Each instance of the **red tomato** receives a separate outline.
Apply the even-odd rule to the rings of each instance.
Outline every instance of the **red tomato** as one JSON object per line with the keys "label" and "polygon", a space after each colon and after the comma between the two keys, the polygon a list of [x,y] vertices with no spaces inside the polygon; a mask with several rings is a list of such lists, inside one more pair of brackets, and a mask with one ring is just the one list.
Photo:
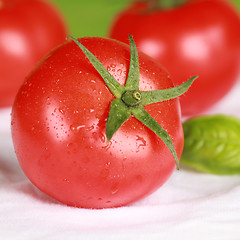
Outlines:
{"label": "red tomato", "polygon": [[[175,161],[169,150],[160,138],[135,118],[131,116],[114,135],[107,144],[106,137],[106,122],[109,112],[111,102],[115,99],[99,74],[76,44],[72,42],[67,42],[51,52],[35,69],[26,79],[16,97],[12,112],[12,135],[17,156],[23,170],[32,183],[44,192],[63,203],[73,206],[89,208],[100,208],[121,206],[130,203],[148,195],[158,188],[168,179],[175,167]],[[122,86],[126,81],[130,58],[130,51],[129,46],[114,40],[94,37],[79,39],[82,44],[92,52]],[[145,106],[145,108],[149,113],[168,133],[172,139],[179,159],[183,148],[183,136],[178,98],[166,101]],[[158,62],[142,53],[139,53],[140,69],[140,90],[144,91],[149,90],[171,88],[173,84],[167,73]]]}
{"label": "red tomato", "polygon": [[146,4],[137,3],[133,4],[126,10],[120,13],[112,27],[109,36],[116,39],[124,42],[128,42],[128,34],[132,34],[138,48],[149,55],[156,59],[168,69],[172,77],[175,84],[178,85],[193,75],[198,75],[199,79],[190,89],[185,95],[180,97],[183,115],[187,116],[199,114],[212,106],[224,96],[233,86],[239,76],[240,62],[240,19],[238,14],[227,2],[220,0],[193,0],[179,7],[171,9],[148,12]]}
{"label": "red tomato", "polygon": [[66,28],[62,18],[53,6],[46,2],[41,0],[1,0],[0,3],[0,107],[8,106],[12,105],[13,101],[18,89],[26,76],[40,59],[52,49],[61,43],[63,43],[66,37]]}

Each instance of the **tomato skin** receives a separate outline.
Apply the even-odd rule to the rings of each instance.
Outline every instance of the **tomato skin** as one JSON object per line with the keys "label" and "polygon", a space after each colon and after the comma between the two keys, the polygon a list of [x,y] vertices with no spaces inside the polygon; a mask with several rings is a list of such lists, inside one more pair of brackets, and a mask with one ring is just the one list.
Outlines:
{"label": "tomato skin", "polygon": [[67,29],[63,20],[63,19],[53,6],[46,2],[41,0],[6,0],[1,1],[0,14],[0,94],[0,107],[4,107],[12,105],[15,96],[24,79],[38,61],[53,48],[64,42],[67,35]]}
{"label": "tomato skin", "polygon": [[[35,69],[27,78],[17,95],[12,110],[12,133],[15,150],[21,166],[27,177],[41,190],[59,201],[72,206],[88,208],[102,208],[123,206],[150,194],[162,185],[170,176],[175,167],[175,161],[168,148],[154,133],[133,117],[126,121],[123,125],[115,134],[109,143],[106,142],[106,122],[109,112],[110,104],[114,97],[107,87],[103,80],[76,44],[72,42],[67,42],[50,53]],[[125,84],[130,60],[130,47],[118,41],[101,38],[84,38],[79,41],[92,52],[108,70],[121,84]],[[179,159],[183,148],[183,135],[178,98],[167,101],[149,105],[144,108],[162,125],[172,138]],[[140,90],[150,90],[174,87],[168,73],[156,61],[140,52]]]}
{"label": "tomato skin", "polygon": [[211,107],[230,91],[239,77],[240,63],[240,19],[238,13],[227,3],[221,0],[190,0],[188,3],[180,7],[165,11],[160,10],[150,13],[146,13],[146,5],[138,3],[133,4],[127,9],[118,15],[110,30],[109,36],[123,42],[127,42],[128,34],[132,34],[139,49],[156,59],[167,68],[171,75],[175,84],[179,85],[194,75],[199,75],[198,81],[191,87],[187,93],[180,97],[183,116],[190,116],[197,115],[205,111]]}

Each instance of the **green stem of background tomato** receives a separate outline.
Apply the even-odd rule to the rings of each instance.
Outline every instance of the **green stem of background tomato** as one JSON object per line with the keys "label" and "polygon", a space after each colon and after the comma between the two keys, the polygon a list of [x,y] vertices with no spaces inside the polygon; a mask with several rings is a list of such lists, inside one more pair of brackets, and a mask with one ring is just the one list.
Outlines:
{"label": "green stem of background tomato", "polygon": [[186,0],[147,0],[149,4],[149,9],[153,11],[155,10],[162,9],[164,10],[167,9],[173,8],[184,4],[185,2],[186,4]]}

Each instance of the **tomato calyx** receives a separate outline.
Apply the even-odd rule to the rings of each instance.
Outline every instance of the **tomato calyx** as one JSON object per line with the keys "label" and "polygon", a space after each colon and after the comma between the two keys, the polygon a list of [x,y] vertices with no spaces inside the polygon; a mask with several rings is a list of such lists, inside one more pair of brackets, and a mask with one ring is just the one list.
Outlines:
{"label": "tomato calyx", "polygon": [[139,91],[139,62],[137,49],[134,41],[131,35],[129,35],[130,47],[130,65],[126,83],[124,87],[113,77],[96,57],[76,39],[70,36],[68,37],[71,39],[77,44],[101,76],[111,92],[117,98],[112,101],[106,125],[106,132],[107,140],[110,141],[114,134],[132,115],[152,131],[166,144],[173,156],[176,163],[177,169],[179,169],[179,161],[172,141],[169,135],[153,117],[145,110],[143,106],[175,98],[185,93],[197,77],[197,76],[192,77],[192,78],[179,86],[167,89],[148,91]]}
{"label": "tomato calyx", "polygon": [[132,107],[136,106],[141,102],[142,98],[141,92],[136,90],[129,90],[125,92],[124,92],[121,98],[121,99],[127,106]]}

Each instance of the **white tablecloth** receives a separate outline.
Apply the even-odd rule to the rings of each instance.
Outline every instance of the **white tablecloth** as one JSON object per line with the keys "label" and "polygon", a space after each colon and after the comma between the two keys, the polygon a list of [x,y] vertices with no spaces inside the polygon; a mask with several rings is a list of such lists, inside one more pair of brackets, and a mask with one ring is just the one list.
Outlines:
{"label": "white tablecloth", "polygon": [[[218,176],[194,172],[186,168],[182,167],[180,171],[175,171],[165,185],[152,195],[129,206],[114,209],[94,210],[80,209],[66,206],[61,204],[42,193],[31,184],[25,176],[19,166],[13,149],[10,132],[10,109],[1,109],[0,114],[0,239],[7,240],[48,240],[101,239],[105,240],[112,239],[117,240],[134,239],[139,240],[143,239],[150,240],[155,239],[174,240],[178,239],[185,240],[240,240],[240,176]],[[208,112],[230,114],[240,117],[240,82],[218,105]]]}

